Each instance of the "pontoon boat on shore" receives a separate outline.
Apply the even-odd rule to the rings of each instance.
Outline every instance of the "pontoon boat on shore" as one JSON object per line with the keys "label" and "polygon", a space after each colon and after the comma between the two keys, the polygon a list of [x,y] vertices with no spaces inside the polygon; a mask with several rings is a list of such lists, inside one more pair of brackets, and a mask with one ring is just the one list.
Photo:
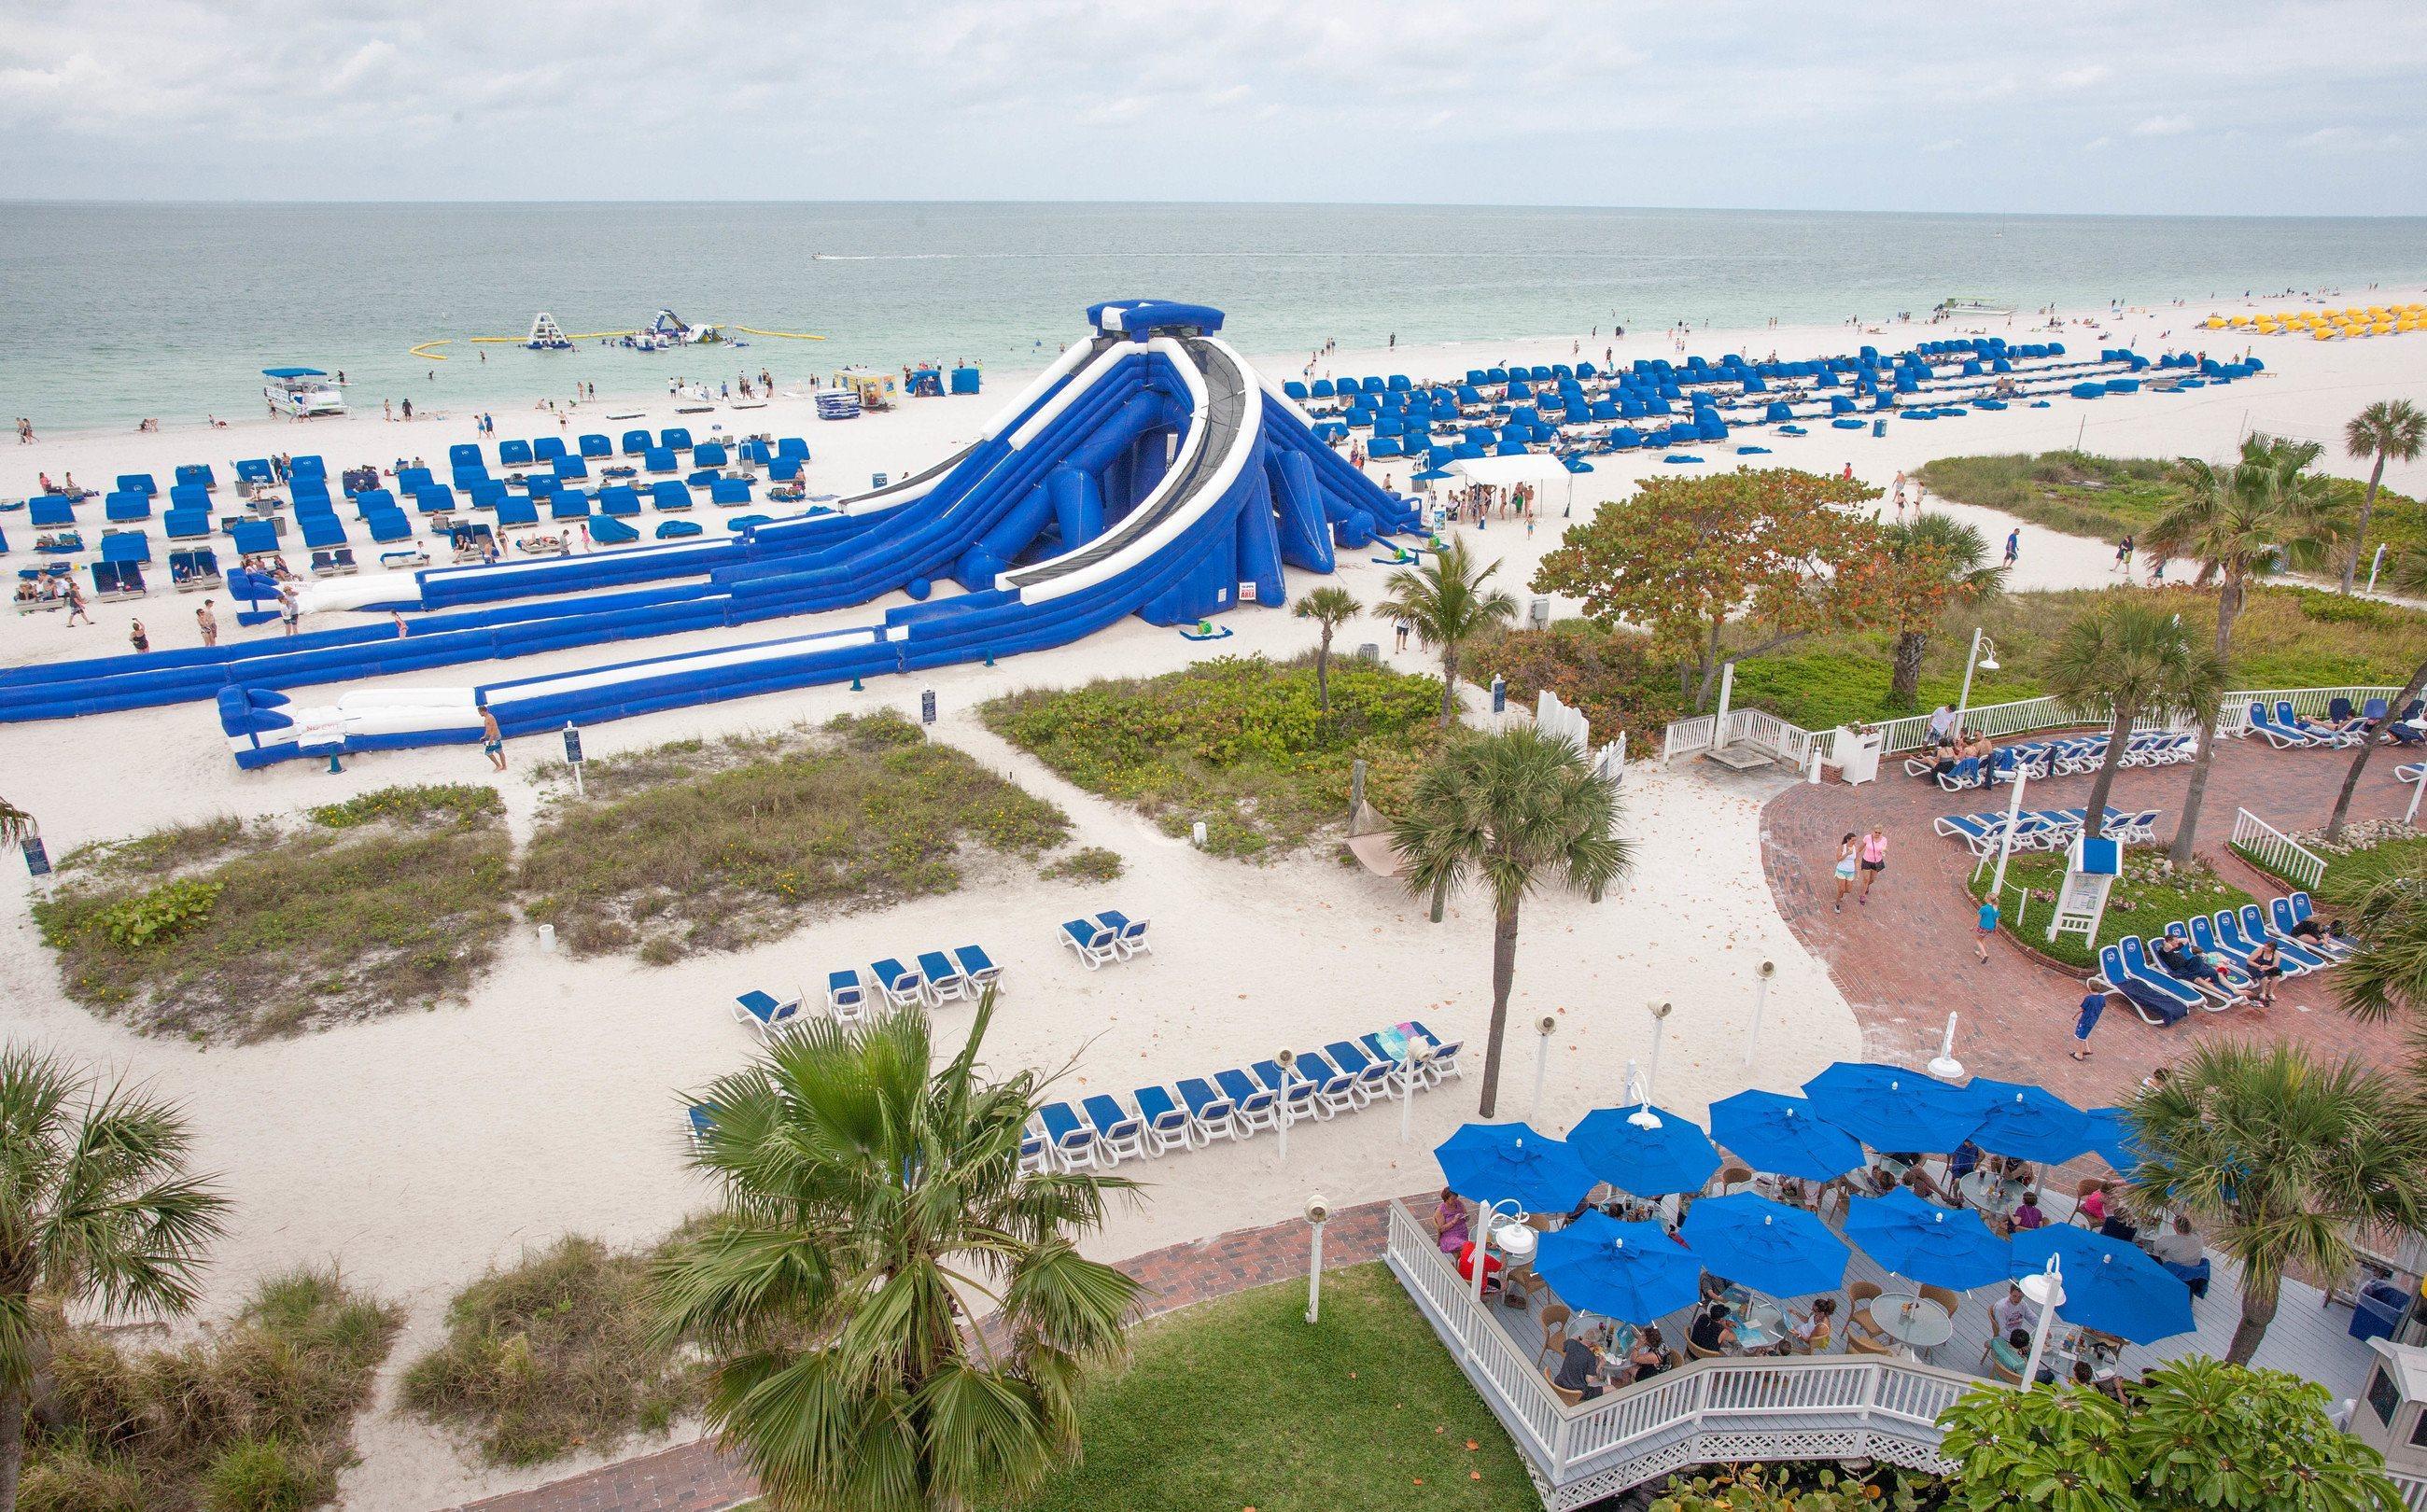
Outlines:
{"label": "pontoon boat on shore", "polygon": [[321,370],[305,367],[279,367],[261,370],[267,380],[263,392],[273,414],[296,417],[343,415],[347,410],[339,384]]}

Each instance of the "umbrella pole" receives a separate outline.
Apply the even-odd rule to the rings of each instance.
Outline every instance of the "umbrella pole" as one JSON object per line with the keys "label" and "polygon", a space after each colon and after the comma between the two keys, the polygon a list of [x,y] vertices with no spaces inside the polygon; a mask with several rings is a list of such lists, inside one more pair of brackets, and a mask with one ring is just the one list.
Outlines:
{"label": "umbrella pole", "polygon": [[2061,1271],[2058,1258],[2051,1253],[2044,1272],[2024,1278],[2019,1284],[2026,1295],[2039,1304],[2040,1309],[2021,1385],[2027,1390],[2036,1381],[2055,1311],[2065,1300],[2061,1279]]}

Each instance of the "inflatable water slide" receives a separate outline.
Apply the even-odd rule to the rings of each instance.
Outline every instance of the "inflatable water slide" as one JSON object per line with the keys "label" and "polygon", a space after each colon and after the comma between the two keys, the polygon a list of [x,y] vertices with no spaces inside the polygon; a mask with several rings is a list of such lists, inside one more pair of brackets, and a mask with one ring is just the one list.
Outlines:
{"label": "inflatable water slide", "polygon": [[[1307,415],[1219,338],[1222,312],[1195,304],[1132,300],[1090,307],[1091,333],[1003,409],[974,444],[920,474],[825,512],[766,522],[728,541],[414,574],[410,598],[363,602],[362,609],[408,608],[425,614],[403,638],[386,624],[195,653],[57,665],[19,689],[0,674],[10,705],[38,695],[57,714],[210,696],[238,765],[477,739],[484,707],[513,735],[725,699],[1015,654],[1069,643],[1133,613],[1155,625],[1189,625],[1246,603],[1278,607],[1286,601],[1285,567],[1328,574],[1337,549],[1418,529],[1418,511],[1364,478],[1316,437]],[[540,676],[462,687],[344,689],[307,704],[291,691],[300,686],[848,609],[896,593],[908,600],[863,623]]]}

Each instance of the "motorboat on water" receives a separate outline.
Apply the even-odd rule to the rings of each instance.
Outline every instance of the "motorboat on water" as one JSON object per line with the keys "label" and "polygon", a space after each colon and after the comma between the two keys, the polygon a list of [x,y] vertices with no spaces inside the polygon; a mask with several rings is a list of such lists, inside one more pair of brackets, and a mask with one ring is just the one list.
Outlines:
{"label": "motorboat on water", "polygon": [[344,415],[347,408],[340,384],[322,370],[306,367],[277,367],[261,370],[268,381],[262,391],[273,414],[294,417],[304,417]]}

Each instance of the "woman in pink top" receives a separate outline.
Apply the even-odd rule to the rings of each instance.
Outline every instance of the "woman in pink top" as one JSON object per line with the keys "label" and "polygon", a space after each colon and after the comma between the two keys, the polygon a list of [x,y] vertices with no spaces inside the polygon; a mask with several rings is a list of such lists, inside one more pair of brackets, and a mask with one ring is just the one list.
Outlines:
{"label": "woman in pink top", "polygon": [[1888,845],[1887,837],[1875,823],[1860,841],[1859,854],[1863,886],[1860,902],[1866,905],[1869,893],[1878,876],[1885,870]]}

